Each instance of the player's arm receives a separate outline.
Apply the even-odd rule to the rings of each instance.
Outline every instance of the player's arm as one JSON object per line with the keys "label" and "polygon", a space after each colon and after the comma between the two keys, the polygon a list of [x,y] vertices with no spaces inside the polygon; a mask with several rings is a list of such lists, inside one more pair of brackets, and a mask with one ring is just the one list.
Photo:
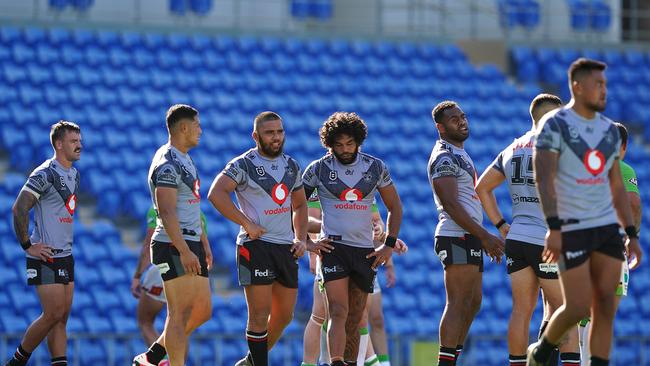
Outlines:
{"label": "player's arm", "polygon": [[556,193],[554,184],[556,178],[559,155],[557,152],[550,150],[535,149],[533,154],[534,168],[534,175],[540,201],[545,217],[558,217]]}
{"label": "player's arm", "polygon": [[131,287],[131,291],[132,295],[136,298],[140,298],[140,278],[143,272],[146,268],[150,262],[150,243],[154,232],[154,228],[148,227],[146,233],[145,237],[143,240],[136,267],[132,280]]}
{"label": "player's arm", "polygon": [[176,208],[177,200],[177,188],[162,186],[157,186],[154,191],[159,217],[167,234],[171,240],[174,247],[179,251],[181,262],[186,273],[193,274],[197,274],[201,271],[199,261],[195,254],[191,252],[182,234]]}
{"label": "player's arm", "polygon": [[483,207],[489,219],[495,226],[499,225],[498,229],[502,237],[505,238],[509,230],[509,224],[505,223],[502,213],[499,208],[493,191],[501,184],[505,181],[505,175],[493,167],[489,167],[481,176],[478,181],[475,189]]}
{"label": "player's arm", "polygon": [[372,217],[373,235],[373,239],[377,244],[377,242],[382,243],[385,239],[386,234],[385,230],[385,225],[378,210],[377,212],[373,208]]}
{"label": "player's arm", "polygon": [[617,214],[620,225],[625,228],[628,239],[627,247],[630,254],[630,269],[634,269],[640,264],[642,256],[642,252],[638,242],[637,229],[634,224],[634,221],[627,193],[623,183],[619,161],[616,158],[608,174],[610,183],[610,188],[612,196],[612,202]]}
{"label": "player's arm", "polygon": [[53,254],[50,247],[42,243],[31,243],[29,236],[29,211],[36,205],[38,198],[33,194],[26,190],[21,190],[12,208],[14,231],[18,241],[26,252],[30,255],[45,261],[51,260]]}
{"label": "player's arm", "polygon": [[313,207],[308,207],[308,233],[312,234],[316,234],[320,233],[322,223],[321,218],[321,209]]}
{"label": "player's arm", "polygon": [[391,257],[393,250],[400,250],[396,247],[397,243],[397,238],[400,228],[403,214],[401,201],[394,184],[390,184],[377,189],[388,211],[387,220],[387,228],[385,237],[383,243],[375,249],[375,251],[367,256],[368,258],[375,257],[372,267],[373,269],[388,262]]}
{"label": "player's arm", "polygon": [[306,248],[306,243],[307,239],[309,222],[308,217],[308,213],[307,200],[305,194],[304,188],[302,187],[296,189],[291,192],[292,217],[292,221],[295,233],[295,238],[292,250],[294,256],[299,257],[303,255]]}
{"label": "player's arm", "polygon": [[627,194],[630,205],[635,226],[638,232],[640,230],[642,215],[642,206],[640,196],[637,192],[627,192]]}
{"label": "player's arm", "polygon": [[255,240],[262,236],[267,231],[253,222],[239,209],[235,206],[231,198],[230,194],[236,190],[237,183],[231,178],[221,172],[215,179],[211,186],[208,195],[208,199],[219,212],[225,217],[231,221],[243,227],[250,239]]}
{"label": "player's arm", "polygon": [[504,248],[502,241],[492,235],[479,224],[475,222],[471,215],[467,212],[458,199],[458,193],[457,178],[453,176],[443,176],[434,179],[432,184],[436,194],[440,199],[443,209],[451,217],[453,221],[466,231],[478,238],[481,242],[483,247],[491,258],[495,259],[500,263]]}
{"label": "player's arm", "polygon": [[207,223],[207,219],[202,211],[200,217],[202,229],[202,233],[200,237],[200,241],[202,244],[205,253],[206,259],[206,265],[208,270],[212,269],[213,259],[213,255],[211,249],[210,243],[208,237]]}

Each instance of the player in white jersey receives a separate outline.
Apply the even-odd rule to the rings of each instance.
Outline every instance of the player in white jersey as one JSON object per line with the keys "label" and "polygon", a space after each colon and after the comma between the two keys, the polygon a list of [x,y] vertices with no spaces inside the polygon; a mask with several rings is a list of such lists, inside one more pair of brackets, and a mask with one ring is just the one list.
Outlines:
{"label": "player in white jersey", "polygon": [[[532,129],[505,148],[479,178],[476,189],[486,214],[506,241],[506,263],[511,282],[513,305],[508,330],[509,366],[525,366],[530,322],[536,305],[540,286],[544,293],[545,305],[549,306],[545,313],[551,314],[562,305],[562,296],[557,274],[557,263],[544,263],[542,256],[545,235],[547,230],[534,182],[532,161],[534,132],[539,120],[548,112],[563,105],[559,97],[548,94],[540,94],[531,102],[530,113],[532,120]],[[581,361],[578,351],[577,330],[570,331],[567,341],[560,346],[562,365],[576,365]],[[497,204],[493,191],[505,181],[512,201],[512,223],[508,225]],[[553,362],[557,364],[556,356]]]}
{"label": "player in white jersey", "polygon": [[171,366],[180,366],[184,364],[189,335],[197,328],[211,318],[211,298],[208,277],[208,258],[212,258],[209,246],[205,247],[200,241],[202,230],[200,215],[200,181],[198,173],[188,151],[198,145],[202,132],[197,110],[187,105],[177,104],[167,109],[166,122],[170,140],[158,149],[152,160],[148,176],[149,186],[153,204],[159,217],[151,242],[151,261],[158,268],[162,277],[165,296],[167,303],[167,317],[162,335],[151,346],[147,352],[136,356],[133,361],[134,366],[157,366],[167,353]]}
{"label": "player in white jersey", "polygon": [[557,346],[568,330],[591,312],[593,321],[590,342],[591,366],[608,366],[615,312],[615,293],[622,266],[624,246],[619,230],[619,222],[625,229],[630,259],[630,269],[640,265],[642,254],[627,195],[622,181],[619,160],[621,140],[617,127],[607,118],[600,113],[605,109],[607,92],[604,63],[582,58],[573,62],[568,71],[572,100],[568,105],[545,115],[538,128],[534,151],[534,173],[540,200],[548,226],[543,257],[548,263],[559,262],[560,278],[563,288],[564,305],[554,313],[542,339],[528,348],[527,365],[545,365],[553,348]]}
{"label": "player in white jersey", "polygon": [[[80,130],[79,126],[71,122],[60,121],[51,126],[50,140],[54,150],[54,157],[47,160],[40,166],[34,170],[17,197],[12,209],[15,234],[26,255],[27,271],[27,284],[35,287],[41,303],[42,313],[27,329],[12,359],[7,362],[7,366],[26,366],[31,354],[46,336],[48,349],[51,355],[51,365],[60,366],[67,365],[66,351],[67,347],[67,338],[66,325],[72,304],[74,285],[74,261],[72,254],[74,214],[76,207],[76,194],[79,187],[79,174],[72,164],[79,159],[82,147]],[[29,233],[29,211],[34,208],[35,227],[30,237]]]}
{"label": "player in white jersey", "polygon": [[469,136],[469,124],[465,115],[456,102],[445,101],[438,104],[432,111],[432,116],[440,136],[432,151],[428,166],[428,174],[439,218],[435,233],[435,251],[443,265],[446,294],[446,304],[440,323],[440,346],[438,364],[444,366],[456,364],[456,353],[462,346],[474,318],[480,308],[482,295],[483,250],[500,264],[504,243],[482,227],[482,207],[475,191],[476,173],[473,162],[463,148],[464,142]]}
{"label": "player in white jersey", "polygon": [[[248,317],[246,330],[249,352],[237,365],[267,366],[268,362],[268,352],[280,337],[285,327],[291,322],[297,298],[298,282],[298,260],[305,252],[308,220],[306,199],[298,163],[283,151],[285,132],[282,119],[278,114],[268,111],[259,114],[255,117],[252,136],[257,146],[232,160],[215,179],[209,193],[209,199],[218,211],[228,219],[240,225],[240,230],[237,240],[238,279],[245,292],[248,309]],[[229,195],[234,192],[240,207],[236,207]]]}
{"label": "player in white jersey", "polygon": [[[320,130],[321,143],[329,150],[326,155],[310,164],[303,176],[306,193],[310,195],[317,188],[322,210],[322,227],[318,242],[334,244],[334,251],[322,253],[322,268],[331,320],[328,332],[328,342],[333,366],[345,365],[344,359],[355,363],[359,344],[359,324],[368,294],[373,292],[373,282],[377,268],[389,259],[396,244],[402,215],[401,202],[386,166],[379,158],[360,152],[360,148],[367,135],[366,123],[356,114],[348,112],[336,112],[326,120]],[[388,209],[388,233],[384,244],[375,251],[372,236],[372,204],[377,191]]]}

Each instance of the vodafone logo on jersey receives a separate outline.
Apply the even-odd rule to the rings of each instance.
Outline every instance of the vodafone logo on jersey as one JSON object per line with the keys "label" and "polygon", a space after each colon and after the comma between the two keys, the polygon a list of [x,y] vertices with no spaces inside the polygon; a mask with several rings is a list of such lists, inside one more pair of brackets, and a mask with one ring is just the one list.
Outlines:
{"label": "vodafone logo on jersey", "polygon": [[271,192],[271,196],[274,202],[275,202],[279,205],[282,206],[288,197],[289,193],[287,186],[283,183],[278,183],[273,187]]}
{"label": "vodafone logo on jersey", "polygon": [[603,172],[605,165],[605,158],[603,154],[599,150],[591,149],[586,152],[583,162],[587,170],[594,176],[598,175]]}
{"label": "vodafone logo on jersey", "polygon": [[357,189],[352,188],[348,188],[342,192],[340,196],[340,200],[345,201],[353,202],[361,200],[363,196],[362,192]]}
{"label": "vodafone logo on jersey", "polygon": [[76,195],[74,194],[72,194],[68,199],[65,205],[66,208],[70,214],[70,215],[74,215],[74,214],[76,207]]}

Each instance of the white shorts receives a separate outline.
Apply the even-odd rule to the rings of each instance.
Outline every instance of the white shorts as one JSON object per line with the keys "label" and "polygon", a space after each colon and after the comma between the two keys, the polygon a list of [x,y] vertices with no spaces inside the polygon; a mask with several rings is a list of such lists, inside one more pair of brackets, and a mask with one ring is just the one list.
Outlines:
{"label": "white shorts", "polygon": [[163,287],[163,280],[160,273],[158,268],[154,265],[150,265],[143,274],[141,278],[141,288],[144,293],[153,299],[160,302],[166,303],[166,300]]}
{"label": "white shorts", "polygon": [[625,259],[623,262],[620,280],[616,290],[616,295],[619,296],[627,296],[629,281],[629,265],[627,259],[627,255]]}
{"label": "white shorts", "polygon": [[381,293],[381,287],[378,280],[378,276],[375,276],[373,284],[373,293],[368,295],[378,294],[376,293]]}

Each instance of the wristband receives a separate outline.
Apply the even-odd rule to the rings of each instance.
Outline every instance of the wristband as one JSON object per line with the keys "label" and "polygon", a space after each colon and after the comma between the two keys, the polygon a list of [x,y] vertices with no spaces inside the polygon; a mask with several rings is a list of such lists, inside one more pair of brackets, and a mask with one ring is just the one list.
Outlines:
{"label": "wristband", "polygon": [[396,244],[397,238],[392,236],[387,236],[384,242],[384,246],[385,245],[389,247],[394,248]]}
{"label": "wristband", "polygon": [[506,225],[506,220],[502,218],[496,225],[495,223],[495,227],[498,229],[500,229],[505,223]]}
{"label": "wristband", "polygon": [[638,235],[636,229],[637,228],[633,225],[631,225],[626,227],[625,226],[625,231],[629,239],[638,239]]}
{"label": "wristband", "polygon": [[20,243],[22,249],[26,251],[28,249],[32,246],[31,240],[29,238],[28,240]]}
{"label": "wristband", "polygon": [[551,230],[561,230],[562,223],[562,219],[561,221],[558,216],[550,216],[552,217],[547,217],[546,220],[548,227]]}

